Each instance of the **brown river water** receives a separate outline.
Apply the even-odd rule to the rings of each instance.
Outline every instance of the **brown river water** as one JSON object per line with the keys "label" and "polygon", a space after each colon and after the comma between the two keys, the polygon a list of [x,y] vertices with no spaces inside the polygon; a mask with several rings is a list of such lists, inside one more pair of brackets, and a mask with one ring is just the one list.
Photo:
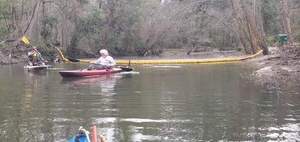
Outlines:
{"label": "brown river water", "polygon": [[58,65],[54,68],[43,72],[35,73],[24,70],[22,65],[0,66],[0,142],[64,142],[74,134],[80,126],[87,128],[94,124],[102,134],[106,136],[109,142],[187,142],[210,141],[300,141],[300,87],[296,84],[289,85],[285,88],[266,88],[256,85],[246,77],[252,73],[252,69],[242,64],[219,64],[217,65],[152,65],[136,66],[134,73],[128,73],[109,75],[96,78],[74,79],[70,80],[62,79],[58,73],[62,68],[69,69],[81,68],[79,65]]}

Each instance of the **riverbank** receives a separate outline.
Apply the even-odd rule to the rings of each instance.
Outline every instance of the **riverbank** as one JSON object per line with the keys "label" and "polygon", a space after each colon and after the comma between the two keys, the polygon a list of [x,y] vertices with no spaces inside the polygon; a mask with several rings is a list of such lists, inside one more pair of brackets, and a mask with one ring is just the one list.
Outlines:
{"label": "riverbank", "polygon": [[252,59],[248,61],[247,62],[254,66],[255,70],[252,75],[254,80],[261,85],[263,85],[269,87],[274,87],[279,88],[283,86],[285,86],[289,84],[297,84],[297,82],[300,82],[300,48],[297,46],[287,46],[285,47],[270,47],[270,55],[258,57],[259,58]]}
{"label": "riverbank", "polygon": [[0,47],[1,48],[0,53],[0,65],[4,65],[20,63],[25,62],[27,58],[27,53],[28,49],[23,49],[14,47],[10,47],[9,46],[5,47]]}

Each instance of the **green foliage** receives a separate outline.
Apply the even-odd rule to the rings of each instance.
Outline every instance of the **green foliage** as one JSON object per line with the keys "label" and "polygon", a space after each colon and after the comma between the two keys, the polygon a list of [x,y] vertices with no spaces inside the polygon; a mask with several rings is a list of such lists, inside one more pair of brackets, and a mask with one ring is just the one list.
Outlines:
{"label": "green foliage", "polygon": [[87,0],[76,0],[81,4],[88,4],[90,2]]}
{"label": "green foliage", "polygon": [[9,31],[6,27],[2,26],[0,26],[0,37],[4,36],[9,33]]}
{"label": "green foliage", "polygon": [[57,18],[48,16],[49,17],[44,17],[44,19],[42,21],[42,25],[43,25],[41,33],[40,33],[42,37],[47,44],[48,41],[48,43],[50,42],[51,44],[51,37],[53,37],[53,33],[52,35],[53,30],[57,24],[58,23]]}
{"label": "green foliage", "polygon": [[100,31],[99,30],[98,28],[101,26],[102,19],[102,15],[101,17],[100,11],[94,10],[92,12],[87,15],[89,16],[83,17],[77,17],[76,21],[75,22],[75,32],[77,32],[81,35],[79,36],[85,36],[90,34],[94,34]]}
{"label": "green foliage", "polygon": [[107,22],[109,23],[108,26],[104,27],[106,29],[104,32],[106,39],[104,42],[103,46],[98,47],[101,48],[108,48],[114,54],[120,55],[124,55],[124,53],[129,53],[133,51],[137,44],[138,40],[137,34],[136,33],[136,29],[138,29],[138,24],[141,13],[140,12],[140,4],[143,3],[139,0],[123,0],[121,1],[113,0],[105,6],[107,7],[106,12],[111,12],[114,14],[112,15],[105,15]]}
{"label": "green foliage", "polygon": [[103,26],[103,22],[104,16],[102,15],[102,11],[98,9],[94,9],[90,11],[90,13],[85,17],[78,17],[75,22],[75,29],[72,35],[70,43],[70,47],[66,50],[69,54],[69,56],[77,56],[80,54],[77,48],[79,44],[80,40],[81,40],[84,38],[94,42],[95,44],[99,45],[100,38]]}
{"label": "green foliage", "polygon": [[9,30],[8,28],[5,20],[8,20],[6,19],[8,16],[8,6],[9,2],[5,0],[0,0],[0,38],[5,36],[5,35],[9,34]]}
{"label": "green foliage", "polygon": [[[124,55],[133,52],[135,47],[139,44],[137,35],[135,32],[138,27],[139,13],[138,4],[141,2],[137,0],[123,0],[121,1],[113,0],[103,5],[102,9],[95,8],[89,11],[88,15],[81,17],[77,17],[75,24],[75,30],[72,35],[70,48],[68,48],[68,52],[82,50],[84,53],[84,48],[78,46],[81,42],[90,43],[91,48],[90,49],[97,53],[96,51],[102,48],[108,48],[112,54],[117,55]],[[73,56],[78,56],[76,55],[70,55]]]}
{"label": "green foliage", "polygon": [[8,11],[9,1],[5,0],[0,0],[0,14],[2,15],[3,14],[7,14],[8,13],[7,9]]}

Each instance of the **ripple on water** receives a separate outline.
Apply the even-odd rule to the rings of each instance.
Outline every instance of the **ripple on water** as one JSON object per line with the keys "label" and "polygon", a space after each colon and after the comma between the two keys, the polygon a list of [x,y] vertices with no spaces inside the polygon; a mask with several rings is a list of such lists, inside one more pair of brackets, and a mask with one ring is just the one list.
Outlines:
{"label": "ripple on water", "polygon": [[284,125],[280,127],[270,127],[261,129],[262,133],[265,133],[265,136],[267,139],[279,141],[300,141],[300,137],[299,133],[300,129],[300,123],[296,123],[292,124],[293,123],[284,124]]}
{"label": "ripple on water", "polygon": [[133,133],[135,134],[131,135],[131,141],[136,142],[151,141],[160,141],[162,139],[161,136],[147,135],[145,135],[141,133]]}
{"label": "ripple on water", "polygon": [[[194,138],[186,137],[177,137],[175,136],[181,134],[185,135],[188,135],[192,133],[189,129],[187,126],[187,128],[179,129],[177,127],[178,124],[182,125],[183,124],[189,124],[193,122],[190,120],[180,120],[176,119],[172,120],[162,119],[156,119],[134,118],[122,118],[120,119],[116,117],[106,117],[104,118],[93,118],[96,124],[102,126],[100,129],[101,133],[105,135],[109,141],[132,141],[136,142],[147,141],[155,141],[168,140],[175,141],[173,140],[180,141],[189,141],[189,139],[193,139]],[[129,137],[125,138],[123,137],[125,133],[130,134]],[[114,125],[120,125],[120,127],[114,129]],[[161,128],[156,126],[165,126]],[[116,138],[116,134],[120,136]],[[121,128],[123,129],[118,129]]]}
{"label": "ripple on water", "polygon": [[116,121],[123,122],[140,123],[188,123],[193,121],[190,120],[181,120],[177,119],[173,120],[159,119],[151,119],[135,118],[124,118],[118,119],[114,117],[107,117],[105,118],[94,118],[96,123],[98,124],[103,123],[115,123]]}
{"label": "ripple on water", "polygon": [[176,119],[174,120],[158,119],[157,120],[153,119],[149,119],[135,118],[125,118],[120,120],[126,122],[141,123],[168,123],[166,122],[171,123],[184,123],[191,122],[191,120],[180,120]]}
{"label": "ripple on water", "polygon": [[100,124],[115,123],[117,120],[117,118],[113,117],[108,117],[104,118],[93,118],[96,124]]}

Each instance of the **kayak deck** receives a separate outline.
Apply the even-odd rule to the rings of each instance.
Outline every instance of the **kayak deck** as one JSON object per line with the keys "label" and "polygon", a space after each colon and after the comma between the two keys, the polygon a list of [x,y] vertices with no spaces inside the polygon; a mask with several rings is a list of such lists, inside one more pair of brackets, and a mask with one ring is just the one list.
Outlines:
{"label": "kayak deck", "polygon": [[52,66],[48,65],[46,65],[34,66],[26,65],[25,67],[24,65],[24,69],[26,69],[30,71],[31,70],[37,70],[35,71],[39,70],[43,70],[48,68]]}
{"label": "kayak deck", "polygon": [[59,72],[61,76],[65,78],[70,77],[90,77],[103,75],[117,73],[124,71],[120,68],[111,68],[113,69],[109,69],[93,70],[85,70],[87,69],[81,70],[71,70],[61,71]]}

